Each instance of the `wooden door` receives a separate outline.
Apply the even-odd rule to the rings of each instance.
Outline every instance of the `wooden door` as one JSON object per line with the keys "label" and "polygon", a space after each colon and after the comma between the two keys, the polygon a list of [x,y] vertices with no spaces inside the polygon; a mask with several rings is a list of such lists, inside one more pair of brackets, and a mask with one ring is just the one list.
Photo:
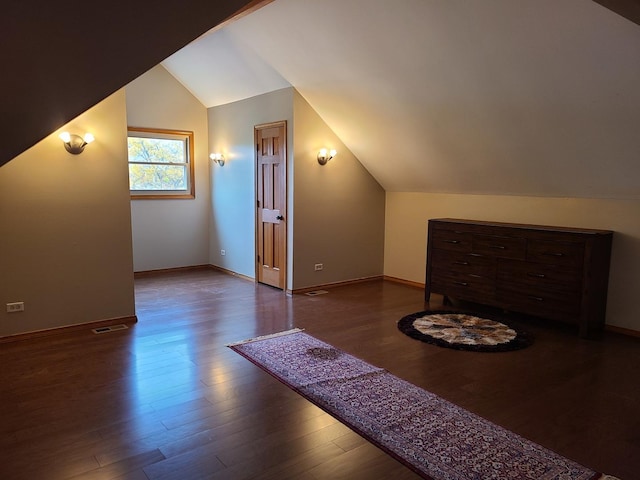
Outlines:
{"label": "wooden door", "polygon": [[284,290],[286,285],[286,189],[286,122],[279,122],[271,124],[255,126],[257,174],[256,196],[257,200],[257,239],[256,244],[257,252],[256,277],[258,282],[267,284]]}

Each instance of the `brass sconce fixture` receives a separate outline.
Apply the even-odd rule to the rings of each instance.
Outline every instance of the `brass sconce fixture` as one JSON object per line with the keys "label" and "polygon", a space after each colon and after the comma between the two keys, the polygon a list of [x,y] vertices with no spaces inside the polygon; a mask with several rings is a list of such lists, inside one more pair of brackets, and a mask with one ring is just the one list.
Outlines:
{"label": "brass sconce fixture", "polygon": [[65,131],[60,134],[59,137],[64,143],[65,149],[70,153],[76,155],[82,153],[86,145],[94,141],[94,136],[90,133],[86,133],[83,138],[78,135],[69,133]]}
{"label": "brass sconce fixture", "polygon": [[209,157],[212,161],[216,163],[222,167],[225,163],[225,158],[223,154],[219,153],[211,153]]}
{"label": "brass sconce fixture", "polygon": [[335,149],[327,150],[329,149],[323,148],[321,149],[320,149],[317,155],[317,159],[319,164],[322,165],[326,165],[326,163],[334,157],[336,156],[337,152]]}

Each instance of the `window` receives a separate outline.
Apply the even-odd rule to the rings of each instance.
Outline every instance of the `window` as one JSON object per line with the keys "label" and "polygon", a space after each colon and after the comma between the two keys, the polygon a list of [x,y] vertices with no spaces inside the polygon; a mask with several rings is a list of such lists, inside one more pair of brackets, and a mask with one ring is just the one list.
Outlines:
{"label": "window", "polygon": [[195,198],[194,164],[193,157],[193,132],[132,127],[128,128],[128,155],[130,190],[132,198],[160,199],[165,198]]}

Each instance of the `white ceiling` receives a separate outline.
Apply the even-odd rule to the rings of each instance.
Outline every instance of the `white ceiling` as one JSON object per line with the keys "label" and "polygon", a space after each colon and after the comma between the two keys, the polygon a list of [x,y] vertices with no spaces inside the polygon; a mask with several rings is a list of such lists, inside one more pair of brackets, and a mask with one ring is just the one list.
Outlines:
{"label": "white ceiling", "polygon": [[270,4],[218,30],[210,32],[162,62],[207,108],[293,85],[297,89],[387,191],[439,192],[590,197],[640,198],[640,26],[589,0],[327,0],[276,0]]}

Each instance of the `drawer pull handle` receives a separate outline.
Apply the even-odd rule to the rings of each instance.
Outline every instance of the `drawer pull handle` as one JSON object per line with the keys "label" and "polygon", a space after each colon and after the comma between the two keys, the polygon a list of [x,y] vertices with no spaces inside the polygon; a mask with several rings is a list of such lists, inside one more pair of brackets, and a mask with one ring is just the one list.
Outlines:
{"label": "drawer pull handle", "polygon": [[542,302],[544,299],[540,297],[533,296],[529,296],[530,299],[540,302]]}
{"label": "drawer pull handle", "polygon": [[546,278],[546,276],[545,274],[541,274],[529,272],[526,274],[531,277],[540,278]]}
{"label": "drawer pull handle", "polygon": [[502,245],[489,245],[490,248],[494,249],[498,249],[502,250],[506,249],[506,247]]}
{"label": "drawer pull handle", "polygon": [[457,261],[452,263],[455,265],[469,265],[469,262],[463,261]]}
{"label": "drawer pull handle", "polygon": [[469,274],[470,277],[477,278],[482,278],[482,276],[481,275],[473,274]]}
{"label": "drawer pull handle", "polygon": [[563,257],[564,255],[563,253],[555,252],[545,252],[544,255],[558,257]]}
{"label": "drawer pull handle", "polygon": [[453,283],[460,286],[468,286],[470,285],[466,282],[462,282],[454,281]]}
{"label": "drawer pull handle", "polygon": [[455,244],[459,244],[460,242],[457,240],[445,240],[445,243]]}

